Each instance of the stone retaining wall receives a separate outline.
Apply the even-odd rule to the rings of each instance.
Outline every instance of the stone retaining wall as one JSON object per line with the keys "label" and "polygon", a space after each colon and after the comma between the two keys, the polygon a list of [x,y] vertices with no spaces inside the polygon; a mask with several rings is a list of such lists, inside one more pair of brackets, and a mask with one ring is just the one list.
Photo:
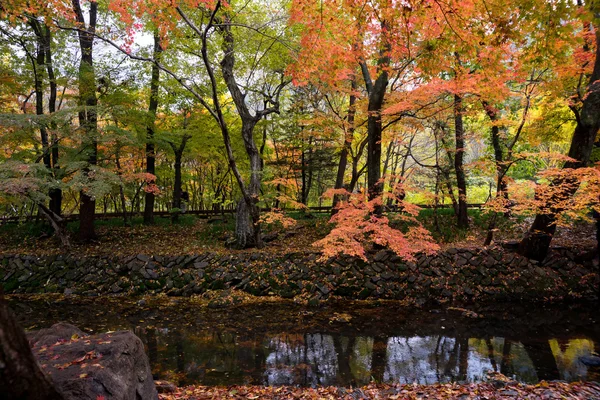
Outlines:
{"label": "stone retaining wall", "polygon": [[255,295],[279,295],[285,297],[303,296],[314,301],[334,295],[358,299],[374,298],[395,299],[412,299],[423,302],[434,297],[460,301],[479,300],[516,300],[539,301],[585,298],[597,300],[599,285],[598,268],[590,261],[579,260],[578,255],[566,249],[555,250],[542,265],[500,248],[482,249],[449,249],[432,256],[419,255],[415,262],[406,262],[390,252],[383,250],[371,255],[368,262],[348,257],[341,257],[320,262],[316,253],[288,253],[276,258],[265,253],[240,253],[225,255],[209,253],[199,255],[165,256],[150,256],[141,254],[122,259],[106,257],[48,256],[0,255],[0,281],[6,293],[74,293],[88,295],[117,294],[151,294],[164,293],[177,296],[188,296],[212,290],[231,288],[242,290]]}

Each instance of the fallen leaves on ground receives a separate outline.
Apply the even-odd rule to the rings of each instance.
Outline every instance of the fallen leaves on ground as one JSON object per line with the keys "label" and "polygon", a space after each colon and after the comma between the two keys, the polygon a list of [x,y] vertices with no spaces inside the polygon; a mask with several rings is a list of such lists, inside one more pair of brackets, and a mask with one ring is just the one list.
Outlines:
{"label": "fallen leaves on ground", "polygon": [[434,399],[444,400],[449,399],[551,399],[579,399],[583,400],[600,399],[600,384],[594,383],[542,382],[535,385],[528,385],[512,382],[505,386],[497,388],[499,380],[493,383],[414,385],[395,385],[373,384],[360,388],[322,387],[314,388],[251,386],[216,387],[202,386],[192,386],[177,388],[174,392],[159,394],[161,400],[241,399],[276,399],[281,400],[304,399],[308,400],[321,399],[396,399],[401,400]]}
{"label": "fallen leaves on ground", "polygon": [[[312,242],[323,236],[323,233],[311,226],[311,220],[301,220],[295,230],[281,231],[277,238],[262,249],[250,249],[236,250],[225,247],[225,240],[234,234],[231,219],[229,225],[220,221],[212,222],[191,216],[190,224],[162,224],[148,226],[138,225],[131,227],[115,225],[96,225],[98,239],[89,243],[80,243],[73,236],[72,246],[67,252],[81,256],[108,256],[125,257],[137,254],[161,255],[201,254],[206,252],[223,253],[272,253],[279,256],[283,248],[287,252],[300,252],[311,248]],[[39,256],[65,254],[65,249],[58,240],[45,234],[41,237],[31,236],[27,229],[15,226],[10,229],[0,229],[0,254],[27,254]]]}

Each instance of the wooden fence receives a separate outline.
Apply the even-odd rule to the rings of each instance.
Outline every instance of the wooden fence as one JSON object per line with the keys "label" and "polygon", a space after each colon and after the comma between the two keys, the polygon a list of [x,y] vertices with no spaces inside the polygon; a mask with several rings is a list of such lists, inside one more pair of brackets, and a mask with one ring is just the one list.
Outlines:
{"label": "wooden fence", "polygon": [[[200,218],[207,219],[227,214],[230,215],[235,214],[235,209],[225,209],[223,210],[190,210],[186,211],[185,215],[194,215]],[[0,224],[28,222],[39,220],[44,220],[43,217],[36,215],[28,216],[0,216]],[[115,218],[123,218],[123,212],[109,212],[107,213],[96,213],[96,219],[101,220]],[[321,207],[308,207],[309,213],[331,213],[332,206],[323,206]],[[171,215],[169,211],[154,211],[154,217],[170,217]],[[73,221],[78,220],[79,214],[70,214],[62,217],[68,221]],[[469,204],[467,208],[481,209],[484,204]],[[144,214],[141,212],[128,213],[128,217],[140,217]],[[432,209],[436,206],[429,204],[418,205],[418,207],[426,209]],[[442,205],[438,205],[438,209],[451,208],[452,204],[446,204]],[[294,209],[286,209],[282,211],[299,211]],[[263,209],[263,211],[269,211],[269,209]]]}

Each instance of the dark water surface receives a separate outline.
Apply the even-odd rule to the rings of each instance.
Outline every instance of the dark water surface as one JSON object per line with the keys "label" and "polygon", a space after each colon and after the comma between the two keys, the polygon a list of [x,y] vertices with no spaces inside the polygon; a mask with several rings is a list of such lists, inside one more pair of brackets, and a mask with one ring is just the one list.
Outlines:
{"label": "dark water surface", "polygon": [[497,371],[523,382],[532,383],[541,380],[600,380],[600,369],[582,364],[580,357],[600,352],[600,330],[596,306],[556,306],[549,308],[510,305],[476,310],[476,314],[455,309],[407,309],[393,303],[341,303],[318,309],[306,309],[291,303],[275,303],[247,305],[214,310],[183,300],[168,300],[164,303],[148,301],[104,299],[84,300],[79,298],[43,300],[20,297],[9,300],[22,324],[29,329],[46,327],[57,321],[71,322],[89,333],[130,328],[143,340],[156,378],[171,380],[181,385],[195,383],[210,385],[254,384],[315,386],[320,385],[363,385],[373,380],[391,383],[431,383],[457,381],[477,382],[484,379],[488,371]]}

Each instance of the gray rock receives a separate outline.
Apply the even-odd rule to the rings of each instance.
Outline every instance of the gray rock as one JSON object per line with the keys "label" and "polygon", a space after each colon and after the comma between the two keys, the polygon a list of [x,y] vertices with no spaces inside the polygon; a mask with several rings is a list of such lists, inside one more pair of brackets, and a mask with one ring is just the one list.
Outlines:
{"label": "gray rock", "polygon": [[111,285],[110,290],[114,293],[118,293],[122,291],[123,290],[118,284],[118,282],[116,282]]}
{"label": "gray rock", "polygon": [[368,281],[363,285],[367,288],[373,290],[374,290],[378,287],[370,280]]}
{"label": "gray rock", "polygon": [[146,269],[147,274],[148,274],[151,279],[158,279],[159,277],[158,273],[155,270],[151,269]]}
{"label": "gray rock", "polygon": [[202,262],[196,262],[193,264],[194,268],[199,269],[203,269],[207,267],[209,265],[208,262],[204,261],[200,261]]}
{"label": "gray rock", "polygon": [[39,348],[43,346],[50,346],[55,344],[60,341],[70,341],[75,335],[78,339],[87,336],[86,334],[75,326],[65,322],[60,322],[55,324],[50,328],[43,329],[26,333],[31,346]]}
{"label": "gray rock", "polygon": [[146,263],[151,260],[150,259],[147,255],[142,254],[138,254],[136,258],[141,261],[145,263]]}
{"label": "gray rock", "polygon": [[466,265],[468,262],[465,258],[459,257],[458,258],[456,262],[456,266],[458,266],[458,267]]}
{"label": "gray rock", "polygon": [[[66,324],[56,324],[52,327],[29,335],[33,353],[49,375],[57,388],[62,391],[66,400],[96,400],[102,397],[107,400],[156,400],[158,396],[153,380],[148,360],[141,340],[130,331],[123,331],[107,334],[88,336],[84,340],[72,339],[74,333],[78,335],[82,332],[72,325]],[[47,342],[53,344],[46,351],[40,352],[41,346],[48,346]]]}
{"label": "gray rock", "polygon": [[374,261],[380,262],[384,261],[389,257],[389,253],[388,252],[384,250],[381,250],[377,252],[374,257]]}

